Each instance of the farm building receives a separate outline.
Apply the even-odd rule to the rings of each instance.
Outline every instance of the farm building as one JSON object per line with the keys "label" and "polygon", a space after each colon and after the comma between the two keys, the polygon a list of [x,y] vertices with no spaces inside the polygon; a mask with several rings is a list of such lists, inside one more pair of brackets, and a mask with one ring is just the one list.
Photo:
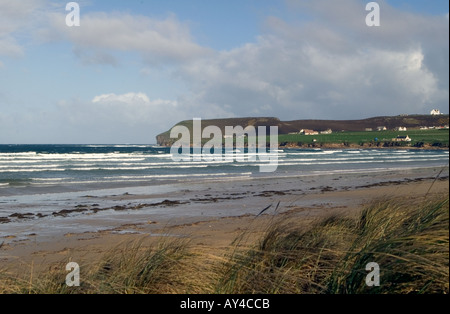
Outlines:
{"label": "farm building", "polygon": [[320,134],[331,134],[334,132],[330,129],[326,129],[328,130],[322,131],[321,130]]}
{"label": "farm building", "polygon": [[410,137],[408,135],[404,136],[399,136],[401,135],[397,136],[397,138],[392,139],[392,141],[397,142],[410,142],[412,141]]}
{"label": "farm building", "polygon": [[317,135],[320,133],[318,132],[313,130],[307,129],[302,129],[301,131],[300,129],[300,134],[307,135]]}
{"label": "farm building", "polygon": [[434,109],[429,113],[432,115],[441,115],[441,114],[440,110],[436,109]]}

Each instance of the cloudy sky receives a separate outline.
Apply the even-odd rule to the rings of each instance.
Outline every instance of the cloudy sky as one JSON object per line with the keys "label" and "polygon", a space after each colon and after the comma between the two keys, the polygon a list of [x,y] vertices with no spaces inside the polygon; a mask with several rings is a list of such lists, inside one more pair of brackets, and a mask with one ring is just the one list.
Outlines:
{"label": "cloudy sky", "polygon": [[354,119],[385,115],[428,113],[435,107],[448,114],[449,90],[449,10],[447,0],[377,0],[381,10],[380,27],[367,27],[365,6],[369,1],[355,0],[80,0],[80,27],[66,26],[66,1],[44,0],[0,0],[0,144],[29,143],[155,143],[155,136],[181,120],[251,116],[275,116],[283,120],[306,119]]}

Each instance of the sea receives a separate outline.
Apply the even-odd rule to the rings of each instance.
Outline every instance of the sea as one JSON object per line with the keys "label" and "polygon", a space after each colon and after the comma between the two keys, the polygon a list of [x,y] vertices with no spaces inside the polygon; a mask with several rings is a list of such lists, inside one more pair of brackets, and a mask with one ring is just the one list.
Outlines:
{"label": "sea", "polygon": [[187,161],[173,162],[169,147],[160,147],[153,145],[0,145],[0,196],[42,193],[47,189],[55,192],[92,190],[102,188],[106,185],[120,187],[143,185],[156,185],[166,183],[206,180],[247,178],[252,177],[290,175],[319,175],[323,173],[369,172],[384,171],[391,169],[405,169],[442,167],[449,164],[449,150],[416,150],[360,149],[332,150],[328,149],[287,149],[278,151],[278,167],[275,172],[262,174],[260,170],[261,161]]}
{"label": "sea", "polygon": [[[392,173],[405,173],[407,177],[431,177],[439,175],[448,175],[449,150],[388,149],[278,149],[278,169],[271,173],[260,173],[261,161],[185,161],[177,162],[172,159],[170,148],[153,145],[0,145],[0,237],[5,236],[32,222],[35,226],[44,221],[50,224],[56,223],[51,214],[65,208],[76,208],[77,204],[94,203],[96,198],[111,195],[152,194],[161,194],[196,188],[200,192],[216,184],[225,184],[224,189],[232,189],[234,183],[265,181],[269,189],[274,180],[282,178],[292,178],[293,182],[301,182],[302,188],[306,190],[319,186],[336,189],[344,187],[375,184],[387,180]],[[33,219],[18,219],[21,213],[33,215]],[[49,218],[39,220],[36,215]],[[107,206],[103,198],[101,206]],[[164,200],[155,198],[155,202]]]}

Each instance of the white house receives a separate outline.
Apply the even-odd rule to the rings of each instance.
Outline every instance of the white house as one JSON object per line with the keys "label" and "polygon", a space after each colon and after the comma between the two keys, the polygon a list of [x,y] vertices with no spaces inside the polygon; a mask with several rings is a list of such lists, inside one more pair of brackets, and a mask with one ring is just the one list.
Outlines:
{"label": "white house", "polygon": [[434,109],[429,113],[432,115],[441,115],[441,114],[440,110],[436,109]]}
{"label": "white house", "polygon": [[394,129],[397,131],[407,131],[407,128],[405,127],[398,127]]}
{"label": "white house", "polygon": [[302,129],[301,131],[300,129],[300,134],[307,135],[318,135],[319,133],[319,132],[312,130],[306,129]]}
{"label": "white house", "polygon": [[321,130],[320,134],[331,134],[334,132],[330,129],[326,129],[328,130],[322,131]]}
{"label": "white house", "polygon": [[399,136],[401,135],[397,136],[397,138],[392,139],[392,141],[399,142],[411,142],[412,140],[408,135],[404,136]]}
{"label": "white house", "polygon": [[[223,138],[226,139],[230,138],[234,138],[234,134],[232,135],[224,135]],[[245,134],[236,134],[236,138],[244,138],[245,136]]]}

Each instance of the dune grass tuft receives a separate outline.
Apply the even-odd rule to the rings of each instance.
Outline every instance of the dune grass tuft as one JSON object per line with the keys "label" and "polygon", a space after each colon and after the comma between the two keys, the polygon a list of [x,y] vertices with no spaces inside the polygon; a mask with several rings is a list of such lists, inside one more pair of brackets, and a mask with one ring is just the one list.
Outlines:
{"label": "dune grass tuft", "polygon": [[[66,273],[63,267],[54,268],[60,270],[34,276],[14,275],[4,270],[0,272],[0,293],[49,294],[145,294],[208,293],[253,294],[410,294],[449,293],[449,199],[447,194],[420,201],[408,199],[399,200],[395,199],[374,201],[364,208],[356,219],[341,215],[331,215],[306,227],[300,227],[297,218],[275,217],[267,227],[262,237],[253,242],[245,241],[252,230],[246,231],[224,252],[210,248],[195,246],[180,238],[166,238],[155,244],[149,245],[142,241],[119,246],[100,259],[89,264],[81,265],[81,287],[67,287],[65,283]],[[366,264],[376,262],[380,268],[380,285],[371,287],[366,286]]]}
{"label": "dune grass tuft", "polygon": [[[413,204],[408,200],[389,200],[377,201],[365,208],[357,219],[352,219],[342,216],[331,216],[315,223],[307,230],[299,230],[295,224],[295,220],[276,223],[269,228],[257,247],[233,254],[217,291],[221,293],[324,293],[329,294],[390,293],[449,293],[449,214],[448,195],[440,198]],[[380,268],[380,287],[367,287],[366,282],[366,264],[376,262]]]}

